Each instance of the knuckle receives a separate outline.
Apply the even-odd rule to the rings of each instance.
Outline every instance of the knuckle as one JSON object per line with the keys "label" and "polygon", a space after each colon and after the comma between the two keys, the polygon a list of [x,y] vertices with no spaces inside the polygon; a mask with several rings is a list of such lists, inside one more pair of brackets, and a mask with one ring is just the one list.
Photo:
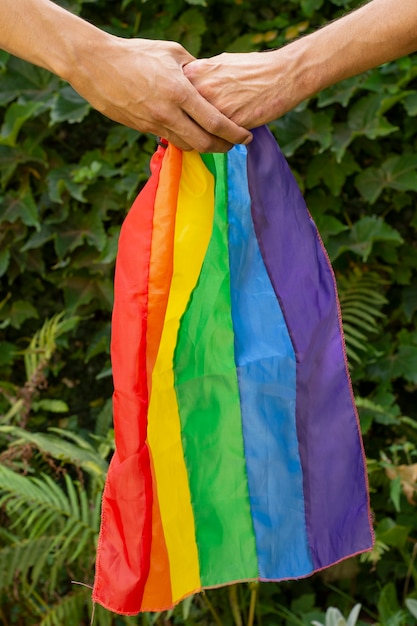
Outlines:
{"label": "knuckle", "polygon": [[152,116],[155,123],[159,124],[163,124],[167,121],[167,117],[164,110],[160,107],[159,106],[155,106],[152,111]]}
{"label": "knuckle", "polygon": [[211,116],[206,119],[205,124],[205,129],[210,133],[214,135],[218,135],[222,128],[222,124],[221,120],[219,116]]}

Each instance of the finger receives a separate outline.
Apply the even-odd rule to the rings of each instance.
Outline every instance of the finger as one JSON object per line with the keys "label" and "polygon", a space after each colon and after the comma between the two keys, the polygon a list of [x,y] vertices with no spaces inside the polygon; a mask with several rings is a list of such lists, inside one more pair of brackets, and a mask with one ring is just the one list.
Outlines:
{"label": "finger", "polygon": [[[209,133],[198,125],[197,123],[185,114],[181,122],[177,121],[171,128],[167,129],[163,132],[165,138],[179,148],[186,151],[195,150],[201,153],[223,153],[228,151],[232,148],[234,144]],[[157,135],[161,133],[161,127],[158,127],[158,130],[153,133]]]}
{"label": "finger", "polygon": [[165,134],[164,133],[164,138],[174,145],[178,148],[184,151],[191,151],[194,149],[191,145],[186,142],[178,135],[175,132],[167,130]]}
{"label": "finger", "polygon": [[[206,131],[210,135],[231,144],[248,144],[252,139],[252,134],[246,129],[237,125],[236,123],[230,120],[200,95],[196,89],[189,82],[189,87],[187,91],[187,97],[184,101],[183,106],[184,111],[195,121],[198,126]],[[192,140],[190,136],[190,144]]]}
{"label": "finger", "polygon": [[211,134],[202,128],[193,120],[184,113],[180,112],[174,121],[170,124],[170,128],[165,130],[165,136],[168,140],[179,148],[187,151],[193,149],[201,153],[205,153],[226,152],[232,148],[233,144]]}

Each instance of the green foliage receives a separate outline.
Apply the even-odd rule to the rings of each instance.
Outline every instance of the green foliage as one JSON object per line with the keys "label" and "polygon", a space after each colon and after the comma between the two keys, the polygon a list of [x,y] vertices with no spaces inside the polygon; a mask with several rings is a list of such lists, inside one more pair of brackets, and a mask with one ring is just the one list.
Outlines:
{"label": "green foliage", "polygon": [[341,613],[337,608],[333,607],[329,607],[326,612],[325,624],[314,620],[312,623],[315,626],[355,626],[357,622],[361,608],[361,604],[356,604],[352,609],[347,619],[345,619]]}
{"label": "green foliage", "polygon": [[[0,52],[0,456],[0,624],[88,624],[91,617],[90,589],[71,584],[71,579],[91,585],[103,481],[113,446],[109,344],[113,273],[120,225],[133,199],[148,175],[155,139],[116,125],[99,115],[67,85],[45,71]],[[306,626],[334,620],[352,625],[357,621],[360,601],[365,622],[388,626],[412,626],[417,615],[416,517],[417,447],[417,258],[415,241],[417,226],[417,58],[413,55],[330,88],[271,125],[301,187],[335,269],[351,372],[367,456],[376,538],[375,550],[322,576],[296,583],[262,584],[256,591],[247,584],[201,594],[164,616],[117,617],[96,606],[95,623],[101,626],[124,624],[249,624]],[[61,4],[118,35],[178,40],[195,55],[208,56],[221,51],[272,50],[361,4],[361,0],[206,0],[125,0],[119,4],[97,0],[67,0]]]}

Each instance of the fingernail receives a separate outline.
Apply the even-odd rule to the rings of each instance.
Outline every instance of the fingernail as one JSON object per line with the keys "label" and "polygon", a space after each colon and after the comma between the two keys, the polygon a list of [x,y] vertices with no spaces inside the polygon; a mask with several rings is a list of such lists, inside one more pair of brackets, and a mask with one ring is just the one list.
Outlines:
{"label": "fingernail", "polygon": [[243,145],[248,145],[253,140],[253,136],[251,133],[245,140],[243,143]]}

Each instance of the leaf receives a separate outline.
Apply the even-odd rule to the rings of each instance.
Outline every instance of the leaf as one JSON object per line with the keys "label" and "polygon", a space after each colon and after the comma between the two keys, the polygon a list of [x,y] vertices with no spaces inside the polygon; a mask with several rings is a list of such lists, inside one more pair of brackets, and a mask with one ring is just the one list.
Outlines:
{"label": "leaf", "polygon": [[332,151],[336,153],[336,157],[339,161],[343,156],[347,148],[354,139],[358,137],[364,136],[370,139],[375,139],[379,137],[384,137],[396,131],[398,127],[391,124],[380,112],[383,98],[380,94],[372,94],[361,98],[349,108],[347,123],[335,125],[335,130],[331,146]]}
{"label": "leaf", "polygon": [[[417,489],[417,464],[410,464],[408,465],[403,464],[399,465],[392,465],[386,468],[386,473],[389,479],[394,483],[399,483],[400,486],[409,504],[415,505],[414,496],[415,492]],[[397,512],[399,509],[399,498],[398,500]]]}
{"label": "leaf", "polygon": [[403,289],[402,302],[402,309],[405,315],[408,322],[412,322],[411,321],[417,309],[417,285],[412,285]]}
{"label": "leaf", "polygon": [[78,443],[74,444],[64,439],[62,435],[58,436],[48,433],[31,433],[15,426],[0,426],[0,432],[7,434],[14,439],[14,445],[18,445],[23,442],[29,442],[52,457],[64,463],[68,463],[81,468],[101,481],[104,481],[105,476],[107,469],[107,464],[105,460],[101,458],[91,445],[86,442],[83,449]]}
{"label": "leaf", "polygon": [[315,11],[316,11],[321,8],[324,2],[324,0],[301,0],[301,6],[304,13],[306,17],[312,17]]}
{"label": "leaf", "polygon": [[192,55],[196,56],[200,52],[201,44],[201,37],[206,30],[207,26],[204,17],[198,9],[190,9],[181,14],[179,19],[174,22],[167,31],[167,36],[181,43]]}
{"label": "leaf", "polygon": [[381,592],[377,605],[380,616],[382,623],[388,623],[390,619],[400,611],[395,584],[392,582],[390,582],[384,586]]}
{"label": "leaf", "polygon": [[298,23],[294,24],[293,24],[288,27],[285,32],[285,41],[289,41],[296,38],[297,37],[302,33],[306,31],[309,26],[309,21],[305,20],[302,21]]}
{"label": "leaf", "polygon": [[319,143],[322,152],[331,145],[332,139],[332,121],[330,113],[313,113],[308,110],[299,111],[295,110],[270,124],[277,137],[281,148],[286,156],[291,156],[297,148],[304,144],[307,140]]}
{"label": "leaf", "polygon": [[230,43],[227,47],[226,52],[234,53],[245,52],[251,52],[259,50],[259,43],[253,33],[247,33],[238,37]]}
{"label": "leaf", "polygon": [[13,361],[17,350],[15,345],[13,343],[6,341],[0,341],[0,366],[10,365]]}
{"label": "leaf", "polygon": [[343,233],[338,237],[333,238],[327,245],[329,256],[333,260],[346,251],[351,251],[361,257],[363,261],[367,261],[376,242],[387,242],[393,246],[397,246],[404,242],[399,232],[384,221],[382,217],[372,216],[365,216],[359,220],[354,224],[349,232]]}
{"label": "leaf", "polygon": [[50,112],[50,116],[51,124],[66,122],[72,124],[79,123],[87,116],[91,109],[91,105],[83,98],[71,87],[68,84],[61,89],[54,99],[52,108]]}
{"label": "leaf", "polygon": [[42,103],[38,102],[30,102],[26,104],[21,104],[15,103],[8,107],[5,115],[3,124],[0,131],[0,145],[15,146],[19,132],[24,123],[40,111],[43,107]]}
{"label": "leaf", "polygon": [[0,277],[4,275],[6,272],[8,268],[10,259],[10,252],[9,248],[3,247],[0,251]]}
{"label": "leaf", "polygon": [[112,282],[108,279],[102,279],[96,278],[93,280],[87,275],[83,276],[76,276],[68,278],[63,286],[66,305],[69,311],[72,312],[83,306],[88,305],[92,300],[97,299],[101,306],[107,310],[111,310],[113,302],[113,287]]}
{"label": "leaf", "polygon": [[40,102],[46,104],[50,101],[52,93],[59,83],[59,79],[51,73],[41,68],[17,58],[11,55],[7,64],[7,72],[1,76],[0,106],[4,106],[17,98],[23,103]]}
{"label": "leaf", "polygon": [[392,354],[388,354],[381,357],[378,362],[370,366],[370,374],[378,379],[393,380],[402,378],[414,384],[417,384],[417,347],[413,345],[404,345],[399,347],[397,351]]}
{"label": "leaf", "polygon": [[30,187],[23,184],[18,192],[12,192],[8,194],[7,199],[4,203],[4,212],[2,216],[3,220],[13,223],[19,219],[27,226],[34,226],[38,232],[40,229],[40,217],[38,207],[33,197],[32,191]]}
{"label": "leaf", "polygon": [[403,101],[403,105],[406,111],[409,116],[416,116],[417,114],[417,91],[406,96]]}
{"label": "leaf", "polygon": [[69,165],[58,168],[49,171],[47,178],[48,189],[51,200],[58,203],[64,203],[63,195],[67,192],[74,198],[80,202],[86,202],[87,200],[84,195],[84,192],[87,187],[85,183],[78,184],[73,181],[72,174],[74,168]]}
{"label": "leaf", "polygon": [[34,411],[42,410],[54,413],[65,413],[69,411],[69,407],[63,400],[55,399],[44,399],[37,402],[34,402],[32,406],[33,406]]}
{"label": "leaf", "polygon": [[356,604],[352,609],[348,617],[347,622],[347,626],[355,626],[361,610],[361,604]]}
{"label": "leaf", "polygon": [[307,172],[306,181],[307,187],[312,187],[320,184],[321,181],[325,184],[334,196],[339,196],[347,177],[360,169],[350,153],[346,154],[341,162],[337,162],[334,156],[329,151],[314,157],[310,162],[307,168]]}
{"label": "leaf", "polygon": [[406,598],[405,600],[405,604],[408,609],[414,618],[415,617],[417,620],[417,600],[416,600],[412,598]]}
{"label": "leaf", "polygon": [[26,320],[32,318],[38,318],[38,313],[30,301],[17,300],[12,303],[9,313],[9,317],[11,325],[18,330]]}
{"label": "leaf", "polygon": [[363,76],[355,76],[357,77],[350,78],[340,82],[335,85],[324,90],[318,94],[317,102],[318,108],[323,108],[333,104],[340,104],[344,107],[346,107],[353,96],[357,91],[363,81]]}
{"label": "leaf", "polygon": [[106,243],[106,235],[99,209],[91,209],[87,212],[82,214],[79,212],[73,213],[70,219],[66,223],[62,225],[55,237],[55,247],[58,257],[62,259],[70,252],[81,246],[86,242],[101,252],[104,248]]}
{"label": "leaf", "polygon": [[417,155],[403,155],[391,157],[380,166],[367,168],[356,177],[355,184],[364,199],[373,204],[378,198],[384,189],[388,188],[403,191],[417,191]]}

